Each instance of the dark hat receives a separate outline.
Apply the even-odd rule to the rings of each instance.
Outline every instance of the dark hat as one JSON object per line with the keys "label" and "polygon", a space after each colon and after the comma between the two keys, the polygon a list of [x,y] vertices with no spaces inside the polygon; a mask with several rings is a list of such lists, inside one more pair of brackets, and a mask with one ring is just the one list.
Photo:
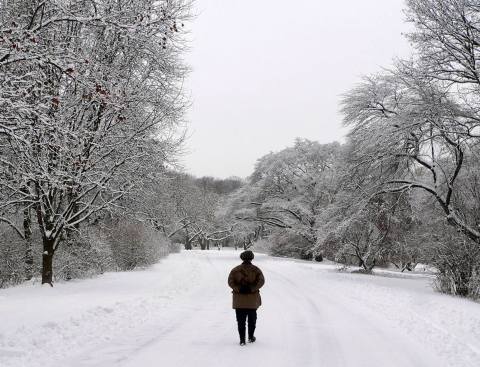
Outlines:
{"label": "dark hat", "polygon": [[246,250],[240,254],[240,259],[244,261],[252,261],[254,258],[254,253],[251,251],[250,250]]}

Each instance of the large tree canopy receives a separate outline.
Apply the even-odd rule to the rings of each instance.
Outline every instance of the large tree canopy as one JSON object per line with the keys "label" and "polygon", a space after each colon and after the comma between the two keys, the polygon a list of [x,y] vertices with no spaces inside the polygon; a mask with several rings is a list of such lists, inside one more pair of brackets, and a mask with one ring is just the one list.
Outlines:
{"label": "large tree canopy", "polygon": [[[124,2],[110,0],[94,1],[46,1],[20,0],[0,3],[0,120],[1,171],[0,183],[3,199],[0,208],[0,214],[18,206],[34,210],[44,243],[44,282],[51,283],[51,264],[53,255],[63,236],[95,213],[106,208],[128,192],[134,182],[132,174],[143,156],[154,153],[166,158],[177,145],[174,133],[182,116],[184,103],[181,91],[181,82],[186,70],[179,58],[182,42],[179,34],[188,9],[187,3],[181,0],[171,1],[139,0]],[[160,142],[154,146],[149,143],[152,138]]]}

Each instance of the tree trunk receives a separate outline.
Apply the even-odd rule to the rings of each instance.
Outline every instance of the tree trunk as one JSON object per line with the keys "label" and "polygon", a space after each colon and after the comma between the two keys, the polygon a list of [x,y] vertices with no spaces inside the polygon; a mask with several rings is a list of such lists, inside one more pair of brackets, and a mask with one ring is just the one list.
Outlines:
{"label": "tree trunk", "polygon": [[412,271],[413,271],[414,266],[413,266],[411,262],[405,262],[407,263],[402,263],[402,268],[401,270],[402,274],[405,270]]}
{"label": "tree trunk", "polygon": [[44,238],[43,241],[42,269],[42,284],[49,284],[53,287],[53,266],[54,244],[54,239],[48,239]]}
{"label": "tree trunk", "polygon": [[371,273],[376,265],[376,260],[375,258],[369,263],[368,264],[368,259],[362,264],[364,264],[364,268],[367,273]]}
{"label": "tree trunk", "polygon": [[65,280],[68,281],[72,279],[72,275],[70,263],[71,263],[71,257],[74,257],[75,255],[73,252],[71,248],[73,247],[73,241],[67,233],[67,237],[66,241],[65,246],[67,249],[67,253],[69,253],[69,254],[66,266],[64,272],[65,270]]}
{"label": "tree trunk", "polygon": [[23,223],[25,242],[25,265],[24,263],[25,280],[31,280],[33,276],[33,265],[34,261],[33,256],[32,237],[31,222],[30,210],[28,207],[24,209],[24,219]]}
{"label": "tree trunk", "polygon": [[189,238],[188,231],[185,239],[185,250],[192,250],[192,242]]}

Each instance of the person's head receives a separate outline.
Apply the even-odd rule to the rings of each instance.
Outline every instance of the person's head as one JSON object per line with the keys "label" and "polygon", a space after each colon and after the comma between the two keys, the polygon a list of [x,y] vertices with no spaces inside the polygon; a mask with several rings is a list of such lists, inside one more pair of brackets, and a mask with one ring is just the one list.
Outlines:
{"label": "person's head", "polygon": [[240,259],[245,262],[251,262],[254,258],[254,253],[248,249],[240,254]]}

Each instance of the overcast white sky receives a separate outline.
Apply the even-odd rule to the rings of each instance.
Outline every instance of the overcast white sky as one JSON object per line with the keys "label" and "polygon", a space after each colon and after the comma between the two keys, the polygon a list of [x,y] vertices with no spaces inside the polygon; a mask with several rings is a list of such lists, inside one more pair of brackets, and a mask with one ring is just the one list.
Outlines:
{"label": "overcast white sky", "polygon": [[402,35],[410,26],[404,22],[403,0],[208,0],[195,0],[197,17],[191,25],[191,51],[186,58],[193,70],[186,83],[186,88],[191,95],[193,104],[188,114],[190,137],[186,145],[188,152],[182,159],[186,170],[194,175],[222,177],[235,176],[246,177],[251,173],[256,160],[271,151],[277,151],[292,144],[296,137],[306,138],[324,143],[342,139],[345,132],[342,128],[339,107],[340,95],[353,86],[363,74],[375,72],[382,66],[389,66],[395,56],[408,56],[410,47]]}

